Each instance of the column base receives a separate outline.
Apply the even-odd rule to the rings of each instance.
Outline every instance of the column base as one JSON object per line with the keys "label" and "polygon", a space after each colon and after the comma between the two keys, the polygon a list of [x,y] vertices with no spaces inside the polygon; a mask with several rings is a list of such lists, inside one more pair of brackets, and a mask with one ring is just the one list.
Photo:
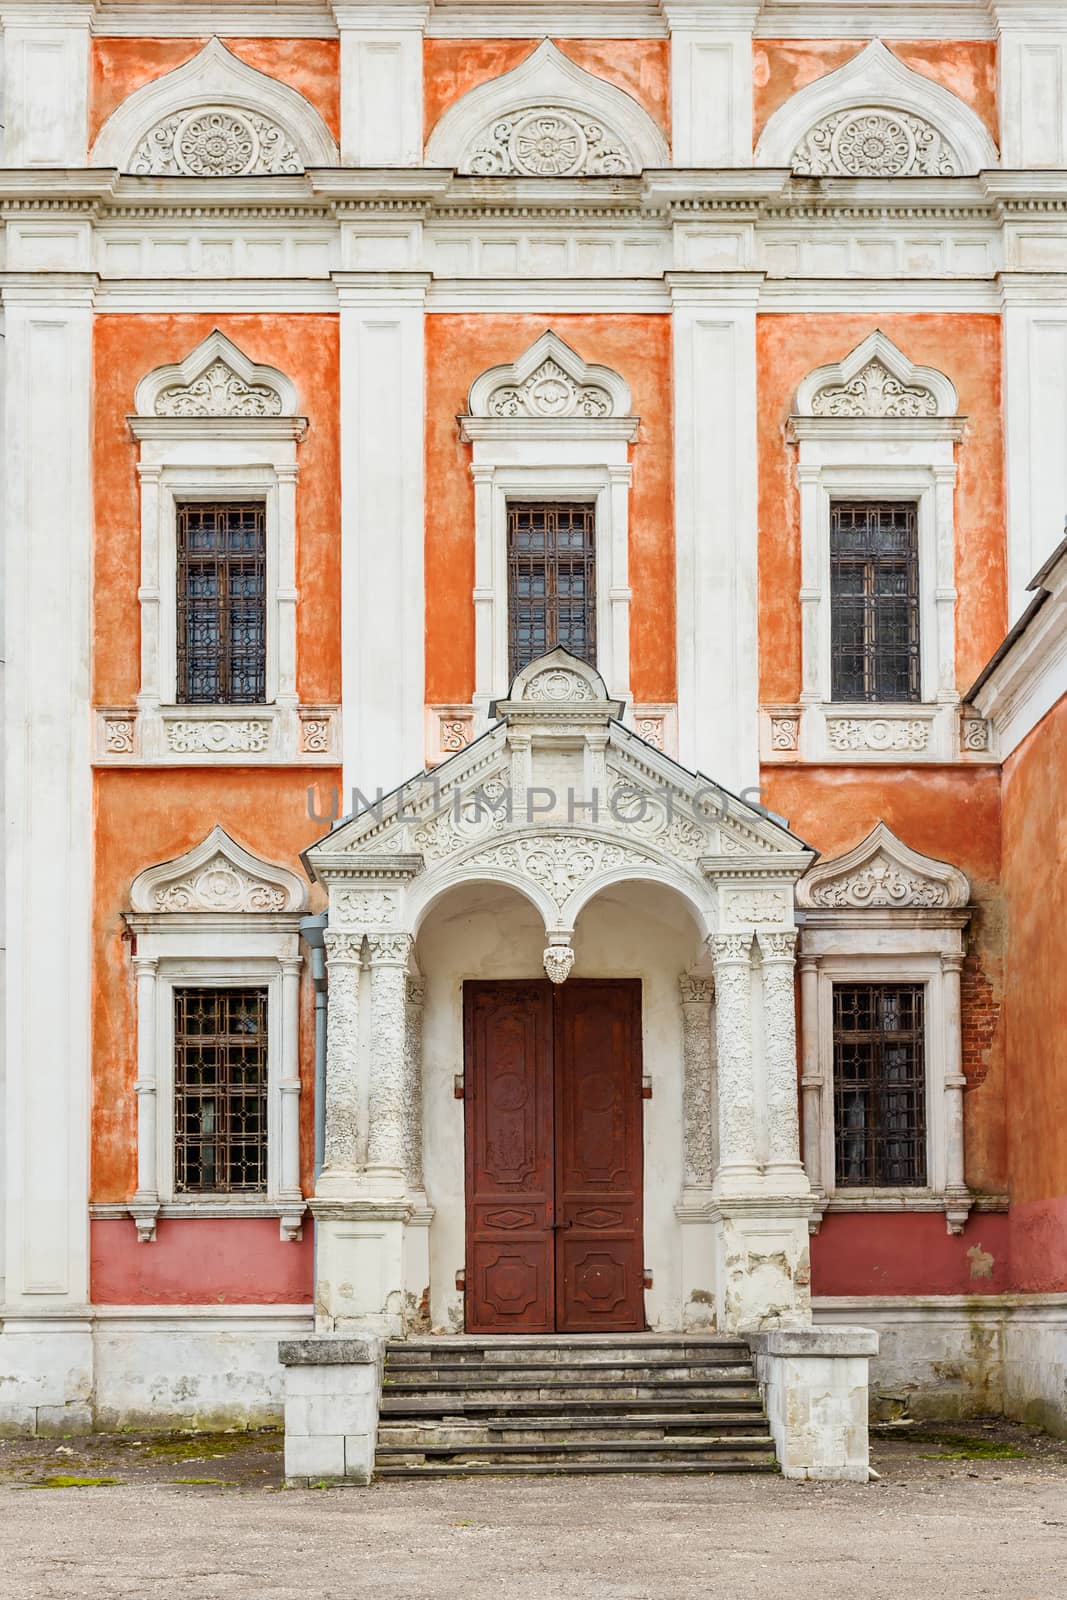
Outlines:
{"label": "column base", "polygon": [[339,1199],[319,1195],[309,1202],[316,1224],[316,1271],[315,1304],[316,1328],[319,1332],[371,1331],[386,1336],[399,1337],[406,1328],[403,1257],[405,1225],[413,1212],[407,1199],[389,1200],[367,1195]]}
{"label": "column base", "polygon": [[716,1246],[716,1230],[711,1211],[715,1192],[709,1187],[691,1187],[684,1190],[681,1201],[675,1208],[675,1215],[680,1225],[682,1306],[682,1329],[688,1332],[711,1332],[717,1329],[717,1312],[715,1286]]}
{"label": "column base", "polygon": [[724,1333],[744,1333],[773,1328],[808,1328],[811,1324],[809,1232],[810,1196],[764,1194],[744,1196],[718,1193],[709,1211],[715,1226],[717,1328]]}
{"label": "column base", "polygon": [[367,1486],[373,1474],[382,1378],[382,1353],[379,1339],[315,1338],[281,1342],[278,1356],[285,1370],[285,1478],[288,1487],[315,1487],[325,1485]]}

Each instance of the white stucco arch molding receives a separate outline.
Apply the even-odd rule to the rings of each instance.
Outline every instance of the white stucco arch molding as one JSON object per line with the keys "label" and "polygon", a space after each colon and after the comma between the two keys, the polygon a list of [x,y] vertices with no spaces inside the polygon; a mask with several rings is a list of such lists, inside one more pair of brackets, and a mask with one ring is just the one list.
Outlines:
{"label": "white stucco arch molding", "polygon": [[179,913],[190,915],[248,913],[299,915],[307,908],[307,886],[296,872],[261,859],[234,840],[217,824],[198,845],[176,858],[145,868],[133,881],[130,893],[131,912],[142,914]]}
{"label": "white stucco arch molding", "polygon": [[839,362],[820,367],[809,374],[798,387],[795,410],[796,417],[859,417],[905,419],[957,417],[959,407],[956,387],[945,374],[936,369],[915,364],[886,334],[877,329]]}
{"label": "white stucco arch molding", "polygon": [[622,419],[631,425],[623,431],[630,443],[640,420],[631,416],[631,392],[623,377],[606,366],[590,365],[552,330],[548,330],[513,363],[493,367],[476,378],[468,397],[468,416],[462,419],[466,434],[472,436],[468,424],[479,419],[519,419],[550,422],[575,418],[589,420]]}
{"label": "white stucco arch molding", "polygon": [[140,175],[218,177],[297,173],[309,167],[337,165],[338,147],[321,115],[301,93],[242,61],[214,37],[190,61],[147,84],[124,100],[104,123],[92,149],[91,164]]}
{"label": "white stucco arch molding", "polygon": [[653,119],[631,95],[577,65],[548,39],[514,69],[468,92],[444,113],[431,133],[426,148],[426,164],[483,176],[573,177],[630,174],[670,164],[668,141]]}
{"label": "white stucco arch molding", "polygon": [[294,382],[273,366],[255,364],[225,335],[216,328],[179,363],[162,366],[146,374],[136,386],[134,404],[137,417],[175,416],[296,417],[300,404]]}
{"label": "white stucco arch molding", "polygon": [[[792,168],[798,175],[876,177],[971,175],[999,165],[999,151],[986,125],[962,99],[931,79],[909,68],[878,39],[851,61],[800,90],[771,116],[756,148],[756,165]],[[848,113],[870,112],[869,123],[846,118]]]}
{"label": "white stucco arch molding", "polygon": [[820,858],[797,884],[797,905],[804,910],[843,910],[958,911],[969,905],[971,887],[965,874],[954,865],[922,855],[908,846],[882,821],[869,834],[850,851],[834,859]]}

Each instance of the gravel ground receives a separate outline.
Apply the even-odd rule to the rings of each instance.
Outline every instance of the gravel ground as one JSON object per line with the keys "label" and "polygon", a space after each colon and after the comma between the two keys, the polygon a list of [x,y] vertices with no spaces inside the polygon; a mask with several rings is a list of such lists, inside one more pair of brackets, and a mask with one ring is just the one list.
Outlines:
{"label": "gravel ground", "polygon": [[[284,1491],[279,1438],[277,1434],[132,1436],[0,1441],[0,1596],[207,1600],[309,1600],[312,1596],[385,1600],[518,1600],[759,1600],[787,1592],[793,1600],[961,1600],[1067,1600],[1067,1445],[999,1423],[896,1428],[875,1438],[872,1457],[881,1479],[868,1486],[793,1484],[774,1476],[699,1478],[594,1477],[386,1483],[365,1491]],[[70,1478],[113,1482],[62,1486]]]}

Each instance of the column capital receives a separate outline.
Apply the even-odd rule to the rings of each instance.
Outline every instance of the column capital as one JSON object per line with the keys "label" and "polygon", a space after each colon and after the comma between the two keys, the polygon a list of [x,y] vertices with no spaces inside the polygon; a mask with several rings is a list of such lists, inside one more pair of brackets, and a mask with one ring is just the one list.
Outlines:
{"label": "column capital", "polygon": [[757,938],[761,955],[765,965],[773,964],[794,965],[798,938],[797,932],[767,932],[762,930],[757,932]]}
{"label": "column capital", "polygon": [[406,967],[413,943],[413,935],[406,933],[370,933],[367,937],[370,967],[393,966]]}
{"label": "column capital", "polygon": [[679,980],[682,1005],[709,1005],[714,1002],[715,994],[714,978],[705,976],[700,977],[682,973]]}
{"label": "column capital", "polygon": [[711,941],[716,967],[733,966],[750,966],[753,932],[715,935]]}
{"label": "column capital", "polygon": [[725,0],[720,4],[712,4],[707,0],[660,0],[661,9],[669,31],[673,33],[683,30],[706,32],[753,32],[764,0]]}
{"label": "column capital", "polygon": [[331,8],[339,32],[354,30],[366,32],[408,30],[424,33],[431,11],[431,0],[388,0],[388,4],[375,0],[332,0]]}
{"label": "column capital", "polygon": [[363,934],[358,934],[338,932],[326,929],[323,936],[329,966],[361,966]]}

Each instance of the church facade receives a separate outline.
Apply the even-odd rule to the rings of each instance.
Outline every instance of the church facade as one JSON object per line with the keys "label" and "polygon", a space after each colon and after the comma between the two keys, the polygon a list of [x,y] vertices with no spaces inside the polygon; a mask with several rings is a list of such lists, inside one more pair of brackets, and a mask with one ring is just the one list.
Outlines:
{"label": "church facade", "polygon": [[5,596],[5,1008],[0,1110],[0,1432],[271,1421],[280,1414],[279,1341],[308,1335],[758,1333],[846,1325],[879,1333],[870,1391],[878,1415],[1009,1413],[1067,1431],[1067,1013],[1056,936],[1067,908],[1067,552],[1067,20],[1046,0],[547,0],[1,1]]}

